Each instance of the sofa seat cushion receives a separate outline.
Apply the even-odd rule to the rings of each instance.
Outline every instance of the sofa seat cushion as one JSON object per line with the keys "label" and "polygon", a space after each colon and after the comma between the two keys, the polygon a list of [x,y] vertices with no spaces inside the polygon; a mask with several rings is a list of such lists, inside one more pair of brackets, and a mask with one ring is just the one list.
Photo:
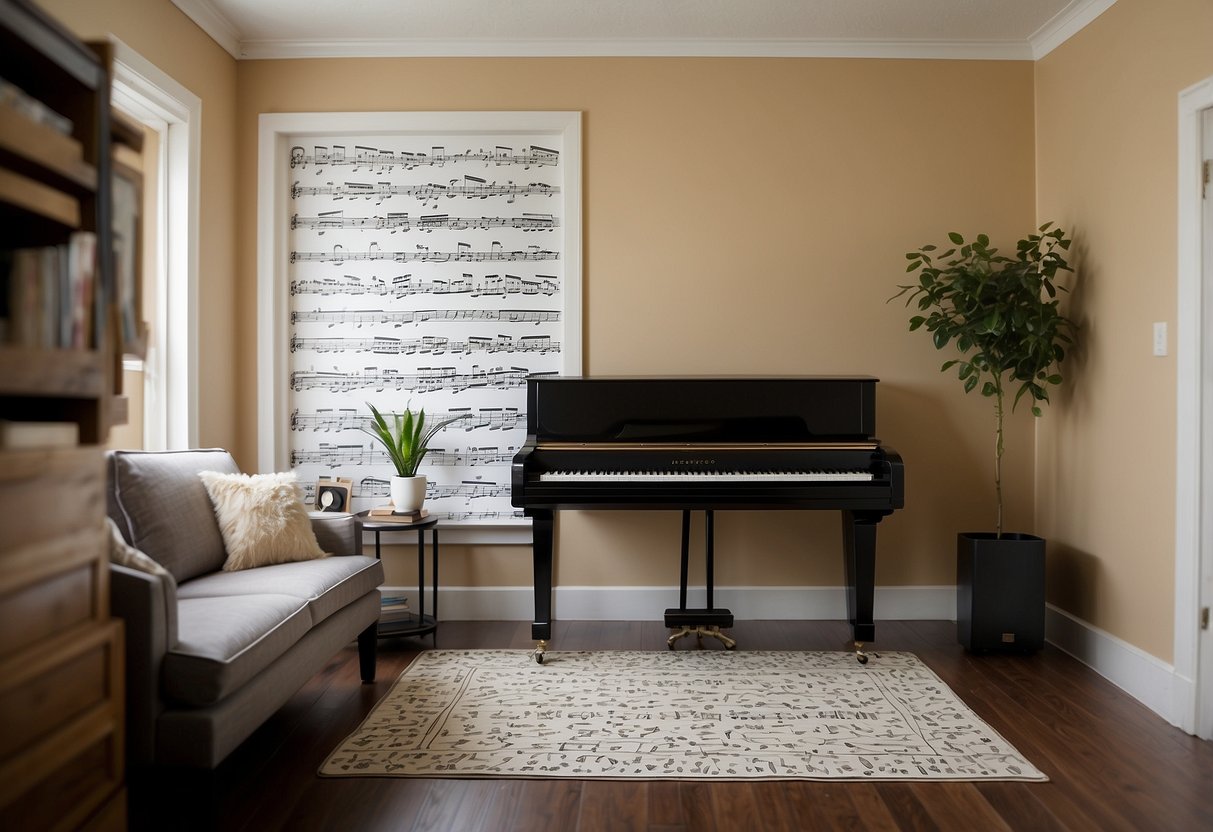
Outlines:
{"label": "sofa seat cushion", "polygon": [[165,452],[112,451],[107,455],[108,471],[107,511],[129,543],[166,568],[178,583],[221,569],[227,556],[219,527],[210,498],[198,475],[201,471],[239,472],[229,452],[215,449]]}
{"label": "sofa seat cushion", "polygon": [[178,598],[187,599],[217,596],[284,595],[306,602],[310,613],[310,624],[315,625],[380,585],[384,579],[381,563],[374,558],[363,556],[337,556],[316,560],[278,564],[237,572],[218,572],[195,579],[179,586]]}
{"label": "sofa seat cushion", "polygon": [[217,702],[249,681],[301,639],[311,629],[311,617],[306,600],[285,594],[244,594],[227,596],[178,597],[178,643],[166,654],[162,667],[164,690],[169,698],[188,705],[205,706]]}

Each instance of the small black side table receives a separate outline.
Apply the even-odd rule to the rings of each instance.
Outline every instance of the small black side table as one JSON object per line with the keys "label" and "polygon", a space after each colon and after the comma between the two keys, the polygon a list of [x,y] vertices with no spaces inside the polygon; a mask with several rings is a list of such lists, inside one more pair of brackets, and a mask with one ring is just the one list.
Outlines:
{"label": "small black side table", "polygon": [[[436,647],[439,548],[437,524],[438,517],[427,518],[411,523],[370,518],[367,510],[356,514],[359,536],[364,530],[374,532],[375,558],[381,559],[381,534],[387,532],[417,532],[418,593],[416,613],[410,611],[404,618],[388,622],[380,622],[378,632],[379,638],[433,635]],[[431,565],[433,601],[433,615],[427,614],[424,596],[425,580],[425,533],[428,528],[431,532]]]}

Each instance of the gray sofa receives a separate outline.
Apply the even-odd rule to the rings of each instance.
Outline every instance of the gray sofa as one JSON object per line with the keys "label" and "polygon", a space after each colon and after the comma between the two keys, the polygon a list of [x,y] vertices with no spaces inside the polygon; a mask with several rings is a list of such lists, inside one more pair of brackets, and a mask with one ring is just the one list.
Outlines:
{"label": "gray sofa", "polygon": [[107,457],[107,511],[127,542],[164,567],[150,571],[111,563],[111,613],[126,622],[127,759],[132,763],[215,767],[346,645],[357,637],[363,681],[374,679],[382,567],[376,559],[362,556],[353,518],[347,515],[312,520],[322,550],[338,556],[223,573],[226,550],[210,499],[198,475],[200,471],[239,472],[228,452],[216,449],[174,452],[111,451]]}

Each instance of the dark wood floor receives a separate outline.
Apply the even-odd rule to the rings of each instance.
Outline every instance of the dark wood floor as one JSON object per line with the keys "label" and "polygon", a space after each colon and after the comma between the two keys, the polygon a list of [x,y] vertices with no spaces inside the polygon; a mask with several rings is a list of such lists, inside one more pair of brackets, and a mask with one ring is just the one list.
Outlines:
{"label": "dark wood floor", "polygon": [[[131,776],[131,829],[300,830],[557,830],[628,830],[706,832],[713,830],[1090,830],[1213,830],[1213,746],[1177,730],[1089,669],[1051,647],[1031,657],[968,655],[956,643],[951,622],[878,622],[875,649],[914,651],[970,706],[1051,778],[1049,783],[747,783],[396,779],[320,779],[314,774],[327,753],[356,726],[428,640],[382,641],[377,683],[360,685],[356,649],[348,647],[213,773],[159,772]],[[556,622],[552,650],[664,650],[666,633],[659,622]],[[848,632],[840,622],[741,622],[731,631],[742,649],[842,649]],[[528,622],[443,622],[437,642],[439,648],[531,648]]]}

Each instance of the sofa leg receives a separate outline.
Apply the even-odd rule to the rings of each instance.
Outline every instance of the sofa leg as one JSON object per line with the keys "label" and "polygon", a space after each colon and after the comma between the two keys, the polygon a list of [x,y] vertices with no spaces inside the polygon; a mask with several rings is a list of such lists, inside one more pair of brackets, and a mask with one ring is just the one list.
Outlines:
{"label": "sofa leg", "polygon": [[375,680],[376,670],[376,657],[378,638],[378,623],[377,620],[358,635],[358,644],[361,679],[365,683],[370,683]]}

